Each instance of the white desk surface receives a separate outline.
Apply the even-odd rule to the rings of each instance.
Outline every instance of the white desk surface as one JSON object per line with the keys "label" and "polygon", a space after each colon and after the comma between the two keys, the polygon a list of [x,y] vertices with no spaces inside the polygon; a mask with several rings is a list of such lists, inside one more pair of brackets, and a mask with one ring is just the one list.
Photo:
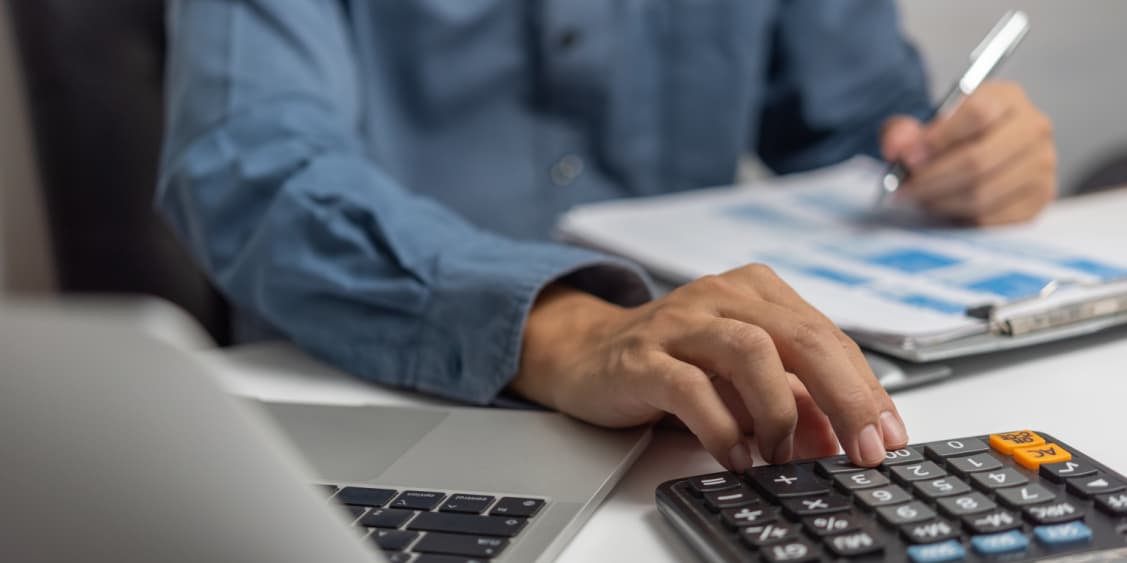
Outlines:
{"label": "white desk surface", "polygon": [[[958,375],[955,379],[893,395],[914,443],[1015,429],[1031,428],[1048,432],[1124,474],[1127,467],[1127,328],[1090,337],[953,363]],[[656,562],[694,560],[691,553],[657,513],[652,495],[656,486],[665,480],[717,470],[719,466],[697,445],[691,434],[659,427],[652,444],[559,558],[564,563],[630,560]],[[269,344],[202,353],[231,392],[271,400],[357,404],[406,404],[437,401],[364,383],[314,361],[286,344]],[[1096,247],[1124,249],[1127,238],[1122,220],[1127,209],[1127,189],[1117,194],[1093,196],[1065,204],[1048,219],[1066,237]],[[1091,220],[1097,214],[1105,220]]]}

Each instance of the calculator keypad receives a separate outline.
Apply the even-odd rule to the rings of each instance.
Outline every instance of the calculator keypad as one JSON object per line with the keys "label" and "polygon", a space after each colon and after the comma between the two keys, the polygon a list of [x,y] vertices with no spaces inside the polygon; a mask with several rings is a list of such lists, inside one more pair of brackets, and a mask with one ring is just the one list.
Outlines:
{"label": "calculator keypad", "polygon": [[[782,465],[757,467],[744,474],[718,473],[664,483],[658,493],[659,503],[672,510],[686,510],[698,516],[680,519],[698,528],[688,537],[707,537],[728,546],[727,550],[707,550],[724,561],[836,561],[853,559],[921,562],[998,560],[1029,561],[1110,548],[1127,560],[1127,480],[1048,436],[1027,429],[1009,432],[926,443],[887,453],[884,463],[875,468],[855,467],[843,456]],[[672,497],[684,504],[669,503]]]}

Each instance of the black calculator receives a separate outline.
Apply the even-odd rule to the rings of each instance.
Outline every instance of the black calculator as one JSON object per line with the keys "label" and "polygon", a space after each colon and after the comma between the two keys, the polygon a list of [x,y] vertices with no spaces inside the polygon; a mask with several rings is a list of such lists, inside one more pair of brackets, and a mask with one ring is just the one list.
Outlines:
{"label": "black calculator", "polygon": [[876,468],[855,467],[843,456],[753,468],[742,474],[723,472],[669,481],[657,487],[656,498],[659,510],[705,560],[715,562],[907,561],[917,563],[960,561],[1037,561],[1050,562],[1127,561],[1127,479],[1050,435],[1028,429],[921,444],[886,453],[886,460]]}

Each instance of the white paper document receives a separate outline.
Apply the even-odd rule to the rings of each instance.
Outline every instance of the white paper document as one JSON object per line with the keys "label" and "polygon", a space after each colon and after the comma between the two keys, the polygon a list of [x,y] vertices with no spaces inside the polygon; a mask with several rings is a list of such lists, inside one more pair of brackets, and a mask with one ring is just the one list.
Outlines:
{"label": "white paper document", "polygon": [[911,339],[918,344],[947,341],[984,331],[985,321],[966,316],[968,307],[1017,301],[1037,295],[1052,280],[1067,282],[1054,300],[1091,291],[1091,286],[1127,277],[1125,255],[1093,255],[1086,250],[1046,244],[1037,224],[987,229],[958,228],[936,224],[907,206],[874,212],[878,181],[884,167],[873,159],[859,158],[834,167],[745,186],[692,191],[652,198],[620,200],[575,208],[562,218],[557,230],[561,239],[633,259],[661,278],[678,283],[756,262],[770,265],[805,298],[846,330],[874,338]]}

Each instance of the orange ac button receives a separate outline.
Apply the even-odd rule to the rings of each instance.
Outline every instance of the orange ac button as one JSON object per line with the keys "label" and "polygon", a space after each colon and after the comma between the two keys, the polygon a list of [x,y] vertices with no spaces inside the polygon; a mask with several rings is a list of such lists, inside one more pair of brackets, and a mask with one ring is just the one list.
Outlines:
{"label": "orange ac button", "polygon": [[1049,443],[1036,446],[1014,449],[1013,456],[1016,462],[1030,470],[1038,470],[1041,464],[1064,462],[1072,459],[1071,454],[1060,446],[1054,443]]}
{"label": "orange ac button", "polygon": [[1037,446],[1045,444],[1045,440],[1031,430],[1021,430],[1017,431],[989,435],[989,440],[990,446],[995,450],[1007,456],[1012,455],[1015,449],[1019,448]]}

